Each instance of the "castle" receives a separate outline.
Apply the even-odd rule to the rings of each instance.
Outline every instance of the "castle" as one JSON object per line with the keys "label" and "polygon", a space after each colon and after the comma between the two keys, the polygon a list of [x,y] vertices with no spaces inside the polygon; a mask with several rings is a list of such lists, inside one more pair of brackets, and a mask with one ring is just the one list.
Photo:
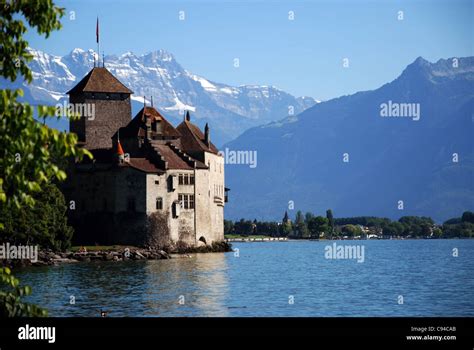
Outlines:
{"label": "castle", "polygon": [[68,92],[70,103],[74,105],[81,104],[93,106],[94,115],[70,121],[70,132],[77,134],[79,144],[93,153],[94,159],[71,163],[68,179],[63,189],[67,202],[76,204],[74,210],[69,210],[69,220],[76,232],[74,240],[76,244],[113,244],[166,247],[196,247],[224,240],[224,207],[227,197],[224,179],[224,160],[210,140],[210,130],[207,124],[204,133],[192,122],[188,111],[179,127],[174,128],[156,108],[145,105],[131,120],[131,90],[125,86],[104,67],[95,67],[74,87]]}

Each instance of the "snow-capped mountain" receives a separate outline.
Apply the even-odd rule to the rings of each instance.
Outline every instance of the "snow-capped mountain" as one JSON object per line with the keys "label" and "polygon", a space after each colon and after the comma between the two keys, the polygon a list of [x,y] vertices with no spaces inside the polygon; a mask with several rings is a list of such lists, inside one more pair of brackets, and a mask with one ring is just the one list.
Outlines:
{"label": "snow-capped mountain", "polygon": [[[255,86],[251,85],[233,86],[211,81],[185,70],[168,51],[160,50],[137,56],[129,51],[119,56],[111,55],[105,57],[105,67],[113,73],[117,78],[134,92],[132,97],[134,113],[143,105],[143,96],[149,104],[152,95],[154,106],[161,110],[170,121],[175,123],[182,119],[185,110],[191,110],[193,118],[201,128],[206,122],[210,124],[214,143],[220,145],[235,138],[248,128],[276,120],[292,114],[297,114],[319,102],[310,97],[295,97],[273,86]],[[64,94],[77,83],[94,65],[95,52],[91,49],[87,51],[77,48],[64,56],[55,56],[31,48],[33,59],[30,64],[33,74],[33,81],[31,85],[23,87],[25,91],[25,98],[32,103],[55,104],[68,97]]]}

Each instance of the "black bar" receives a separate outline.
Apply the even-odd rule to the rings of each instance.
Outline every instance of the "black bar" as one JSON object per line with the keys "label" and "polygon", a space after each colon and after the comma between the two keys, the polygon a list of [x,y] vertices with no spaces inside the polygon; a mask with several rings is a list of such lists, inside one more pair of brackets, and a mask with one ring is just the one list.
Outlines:
{"label": "black bar", "polygon": [[[205,336],[213,337],[226,336],[233,338],[252,336],[278,338],[283,336],[314,337],[334,345],[350,344],[355,345],[396,345],[405,348],[437,348],[456,349],[467,345],[472,350],[474,343],[474,318],[44,318],[18,318],[0,320],[0,350],[27,348],[33,345],[62,348],[73,345],[87,344],[87,349],[94,345],[117,343],[119,344],[128,339],[145,342],[141,346],[150,341],[155,342],[165,337],[173,337],[181,342],[192,342],[194,338]],[[19,328],[28,325],[38,327],[55,327],[55,342],[51,344],[46,340],[18,340]],[[456,339],[407,339],[407,336],[427,336],[456,337]]]}

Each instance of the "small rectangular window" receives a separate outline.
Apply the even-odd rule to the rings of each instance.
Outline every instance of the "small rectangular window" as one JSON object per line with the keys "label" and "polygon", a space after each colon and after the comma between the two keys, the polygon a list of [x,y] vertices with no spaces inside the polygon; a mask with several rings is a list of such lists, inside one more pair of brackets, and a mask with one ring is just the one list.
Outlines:
{"label": "small rectangular window", "polygon": [[195,180],[194,175],[190,175],[190,185],[194,185],[195,184]]}
{"label": "small rectangular window", "polygon": [[189,183],[189,178],[188,174],[184,174],[184,185],[188,185]]}
{"label": "small rectangular window", "polygon": [[163,199],[160,197],[159,196],[156,200],[156,209],[158,210],[162,210],[163,208]]}
{"label": "small rectangular window", "polygon": [[195,207],[195,198],[193,194],[178,194],[178,202],[180,203],[180,207],[183,209],[194,209]]}
{"label": "small rectangular window", "polygon": [[173,203],[172,208],[173,206],[174,216],[175,218],[179,217],[180,213],[181,207],[180,203],[174,202]]}
{"label": "small rectangular window", "polygon": [[183,174],[179,174],[179,185],[183,185]]}
{"label": "small rectangular window", "polygon": [[176,181],[176,175],[170,175],[170,183],[171,191],[177,190],[176,189],[177,186]]}

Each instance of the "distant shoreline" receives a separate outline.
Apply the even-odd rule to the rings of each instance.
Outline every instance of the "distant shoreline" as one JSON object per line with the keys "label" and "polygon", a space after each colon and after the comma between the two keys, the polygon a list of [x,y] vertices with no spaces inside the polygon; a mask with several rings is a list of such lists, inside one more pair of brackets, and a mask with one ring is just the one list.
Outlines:
{"label": "distant shoreline", "polygon": [[258,242],[287,242],[310,241],[368,241],[386,241],[395,240],[399,241],[408,240],[451,240],[460,239],[465,240],[474,239],[471,237],[457,237],[441,238],[421,237],[417,237],[409,238],[405,237],[379,238],[372,238],[368,239],[364,238],[339,238],[329,239],[323,238],[319,239],[301,238],[274,237],[273,237],[269,238],[226,238],[225,241],[231,243],[237,243],[241,242],[245,243]]}

